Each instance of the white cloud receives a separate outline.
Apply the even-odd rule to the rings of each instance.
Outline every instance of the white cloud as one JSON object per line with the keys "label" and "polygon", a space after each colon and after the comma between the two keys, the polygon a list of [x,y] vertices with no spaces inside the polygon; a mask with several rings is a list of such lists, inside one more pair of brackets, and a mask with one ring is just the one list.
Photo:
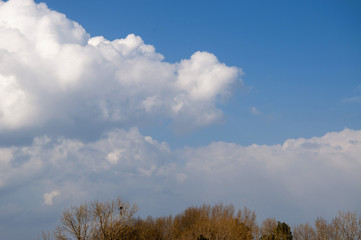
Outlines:
{"label": "white cloud", "polygon": [[214,55],[206,52],[196,52],[191,57],[174,64],[163,61],[163,56],[155,51],[154,46],[145,44],[141,37],[131,34],[124,38],[110,41],[101,36],[91,38],[79,24],[68,19],[62,14],[48,9],[45,4],[36,4],[31,0],[9,0],[1,3],[0,8],[0,88],[0,131],[27,128],[43,128],[54,123],[70,126],[78,126],[86,122],[95,127],[100,127],[104,123],[117,123],[121,126],[133,126],[147,118],[171,118],[174,126],[189,129],[200,127],[214,123],[222,118],[222,111],[216,107],[217,101],[228,96],[230,87],[240,81],[241,70],[235,67],[229,67],[219,62]]}
{"label": "white cloud", "polygon": [[[191,205],[221,201],[231,202],[240,207],[247,206],[256,210],[260,219],[271,216],[293,223],[312,220],[319,216],[331,217],[340,209],[354,209],[361,212],[359,204],[361,200],[361,174],[361,131],[347,129],[308,139],[290,139],[279,145],[256,145],[244,146],[232,143],[215,142],[203,147],[171,150],[166,143],[162,143],[141,134],[137,128],[132,128],[127,131],[116,129],[107,133],[101,139],[88,143],[70,139],[41,137],[35,139],[32,145],[20,147],[0,148],[0,191],[3,197],[0,201],[0,207],[9,204],[8,196],[27,194],[26,198],[12,198],[10,203],[22,206],[27,205],[34,209],[41,206],[41,201],[37,202],[36,192],[46,189],[58,189],[44,195],[44,203],[50,206],[54,197],[61,191],[61,197],[57,203],[58,207],[67,207],[77,202],[94,199],[108,199],[120,195],[139,205],[141,214],[166,215]],[[14,213],[14,219],[18,213]]]}
{"label": "white cloud", "polygon": [[263,113],[256,108],[257,107],[252,106],[251,109],[251,113],[254,115],[260,115]]}
{"label": "white cloud", "polygon": [[[165,61],[152,45],[146,45],[140,37],[130,34],[124,38],[110,41],[101,36],[92,37],[78,24],[68,19],[62,14],[49,10],[45,4],[36,4],[31,0],[10,0],[6,2],[0,1],[0,133],[18,133],[27,130],[35,137],[31,144],[10,147],[0,146],[0,226],[7,226],[13,222],[18,226],[28,226],[34,217],[57,220],[63,207],[68,207],[86,200],[113,198],[120,195],[139,205],[143,215],[166,215],[191,205],[219,201],[232,202],[238,207],[247,206],[256,210],[260,217],[278,217],[287,220],[311,220],[318,216],[334,216],[334,211],[349,208],[360,210],[361,132],[348,129],[309,139],[290,139],[279,145],[258,145],[242,146],[234,143],[214,142],[204,147],[171,150],[166,142],[160,142],[150,136],[143,136],[138,128],[114,129],[105,133],[100,139],[80,140],[81,129],[86,125],[101,132],[104,125],[122,127],[139,126],[142,121],[171,119],[173,127],[182,132],[214,123],[222,119],[222,111],[217,107],[217,103],[228,97],[232,86],[241,80],[242,71],[238,68],[226,66],[212,54],[205,52],[196,52],[189,58],[173,64]],[[51,137],[34,134],[38,128],[44,128],[53,136],[54,126],[62,131],[74,131],[73,137]],[[58,203],[44,210],[43,205],[53,205],[54,196]],[[253,107],[252,114],[260,114],[259,110]],[[43,229],[41,224],[36,224],[39,233]],[[56,190],[44,194],[44,189]],[[24,224],[17,223],[20,218]]]}
{"label": "white cloud", "polygon": [[7,127],[11,129],[19,127],[22,125],[25,125],[31,121],[24,122],[24,118],[25,119],[31,120],[32,115],[35,111],[30,104],[27,104],[30,100],[28,95],[20,86],[18,82],[14,76],[5,77],[0,75],[0,94],[1,98],[0,105],[0,128]]}
{"label": "white cloud", "polygon": [[60,194],[60,192],[55,190],[49,193],[45,193],[43,197],[44,199],[44,204],[50,206],[54,205],[53,204],[53,198]]}

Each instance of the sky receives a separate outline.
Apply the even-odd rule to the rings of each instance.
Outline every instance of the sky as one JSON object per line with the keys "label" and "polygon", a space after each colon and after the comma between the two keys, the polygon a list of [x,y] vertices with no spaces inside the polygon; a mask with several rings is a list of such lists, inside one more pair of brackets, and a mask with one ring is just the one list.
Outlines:
{"label": "sky", "polygon": [[319,215],[330,220],[341,210],[354,210],[361,214],[361,47],[361,5],[359,1],[161,1],[86,1],[54,0],[41,1],[25,0],[0,1],[0,231],[2,236],[10,239],[35,239],[42,230],[52,230],[58,222],[63,209],[85,201],[114,199],[119,196],[139,207],[138,216],[161,216],[179,213],[187,207],[208,203],[233,203],[237,209],[247,207],[255,211],[259,222],[269,217],[291,224],[312,223]]}

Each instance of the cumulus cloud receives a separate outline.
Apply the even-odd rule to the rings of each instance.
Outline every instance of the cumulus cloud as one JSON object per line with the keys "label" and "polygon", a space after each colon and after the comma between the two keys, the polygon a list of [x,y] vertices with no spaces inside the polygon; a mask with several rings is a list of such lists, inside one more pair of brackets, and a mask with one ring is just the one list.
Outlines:
{"label": "cumulus cloud", "polygon": [[[53,198],[57,196],[57,206],[65,207],[90,199],[110,199],[119,195],[139,205],[141,214],[154,216],[174,213],[190,205],[223,201],[231,202],[240,207],[247,206],[257,211],[260,220],[270,216],[292,223],[303,221],[311,221],[318,216],[332,217],[339,209],[354,209],[361,212],[359,204],[361,200],[361,181],[360,177],[361,167],[361,131],[346,129],[342,131],[329,133],[321,137],[292,139],[286,140],[283,144],[273,145],[255,145],[245,146],[224,142],[215,142],[202,147],[171,150],[167,143],[157,141],[149,136],[143,136],[137,128],[127,130],[115,129],[103,135],[101,139],[91,142],[62,138],[37,137],[29,146],[0,148],[0,191],[2,195],[0,206],[11,204],[15,206],[26,206],[30,201],[34,210],[43,203],[51,206]],[[44,199],[37,199],[36,192],[44,193],[44,189],[57,189],[44,195]],[[11,217],[16,218],[22,211],[16,210]],[[15,195],[28,197],[10,198]],[[0,218],[0,223],[7,220]],[[59,216],[61,208],[57,209]]]}
{"label": "cumulus cloud", "polygon": [[43,128],[47,125],[56,123],[68,126],[79,126],[86,122],[98,127],[105,123],[116,123],[120,126],[129,126],[148,118],[172,119],[173,125],[190,129],[205,126],[220,120],[223,112],[215,105],[218,101],[230,94],[230,86],[241,82],[240,77],[242,73],[239,68],[227,66],[219,61],[214,55],[206,52],[196,52],[189,58],[173,64],[163,61],[163,56],[157,52],[153,46],[145,44],[141,37],[131,34],[123,38],[110,41],[101,36],[92,37],[77,23],[68,19],[65,15],[48,9],[44,3],[36,4],[31,0],[9,0],[0,4],[0,131],[28,128]]}
{"label": "cumulus cloud", "polygon": [[53,204],[53,198],[60,194],[60,192],[56,190],[53,191],[49,193],[45,193],[43,197],[44,199],[44,204],[50,206],[54,205]]}
{"label": "cumulus cloud", "polygon": [[[35,136],[31,144],[0,146],[0,233],[9,228],[29,227],[24,233],[44,230],[44,222],[56,223],[62,209],[86,200],[110,199],[119,195],[140,206],[140,214],[158,216],[176,212],[190,205],[223,201],[232,202],[238,207],[248,206],[256,211],[261,219],[269,216],[283,218],[289,222],[313,219],[317,216],[334,216],[336,210],[353,208],[360,211],[361,167],[361,132],[348,129],[309,139],[290,139],[279,145],[257,145],[243,146],[235,143],[217,142],[201,147],[187,147],[183,149],[171,149],[166,142],[160,142],[150,136],[144,136],[137,127],[144,121],[159,120],[169,122],[177,129],[189,130],[214,123],[222,119],[222,111],[217,107],[217,103],[229,97],[232,86],[241,83],[241,69],[224,65],[212,53],[198,52],[176,63],[169,63],[150,45],[144,43],[141,37],[131,34],[123,38],[110,41],[101,36],[92,37],[77,23],[68,19],[62,14],[51,10],[44,4],[36,4],[31,0],[0,1],[0,139],[27,131]],[[79,136],[84,125],[88,125],[89,129],[99,128],[103,134],[100,138],[83,140]],[[51,134],[41,136],[33,132],[43,128]],[[63,138],[54,136],[54,129],[61,129]],[[75,132],[72,137],[65,135],[63,131]],[[254,107],[250,111],[259,115],[259,110]],[[113,126],[104,132],[103,126]],[[44,204],[53,207],[44,208]]]}

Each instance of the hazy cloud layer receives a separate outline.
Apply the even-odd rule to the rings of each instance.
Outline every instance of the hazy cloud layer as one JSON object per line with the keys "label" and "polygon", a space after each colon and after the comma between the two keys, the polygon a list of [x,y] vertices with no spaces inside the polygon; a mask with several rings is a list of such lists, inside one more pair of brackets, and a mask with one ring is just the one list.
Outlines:
{"label": "hazy cloud layer", "polygon": [[126,130],[116,129],[107,133],[98,141],[87,143],[66,138],[51,139],[45,136],[34,139],[33,145],[21,147],[1,148],[0,192],[2,196],[0,203],[0,223],[9,224],[23,214],[23,216],[37,215],[36,211],[43,209],[45,215],[53,213],[60,214],[61,209],[84,200],[113,198],[119,195],[139,205],[141,214],[146,215],[150,214],[155,215],[174,213],[190,205],[223,201],[231,202],[240,207],[247,206],[256,210],[260,218],[272,216],[294,223],[313,219],[318,216],[332,217],[339,209],[354,209],[360,212],[361,190],[360,174],[361,170],[361,131],[346,129],[340,132],[329,133],[323,136],[309,139],[289,139],[281,145],[257,145],[243,146],[233,143],[215,142],[203,147],[171,150],[165,142],[161,143],[148,136],[143,136],[136,127]]}
{"label": "hazy cloud layer", "polygon": [[0,131],[39,127],[44,127],[49,124],[64,126],[77,126],[86,123],[99,127],[103,123],[118,123],[124,126],[134,125],[145,118],[172,119],[173,126],[191,129],[211,124],[222,118],[222,111],[216,107],[216,102],[229,95],[230,86],[240,82],[241,69],[234,67],[229,67],[219,62],[215,56],[206,52],[196,52],[191,57],[174,64],[163,61],[163,56],[156,52],[154,46],[145,44],[141,38],[132,34],[124,38],[110,41],[100,36],[91,38],[79,24],[68,19],[62,14],[49,10],[45,4],[36,4],[31,0],[12,0],[5,2],[0,1]]}

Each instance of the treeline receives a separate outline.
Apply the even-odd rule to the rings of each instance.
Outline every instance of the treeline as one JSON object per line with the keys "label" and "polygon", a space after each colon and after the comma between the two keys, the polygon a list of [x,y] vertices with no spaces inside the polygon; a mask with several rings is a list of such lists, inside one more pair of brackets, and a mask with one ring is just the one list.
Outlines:
{"label": "treeline", "polygon": [[63,211],[60,223],[52,233],[41,233],[40,240],[67,240],[71,239],[82,240],[237,240],[293,240],[361,240],[361,219],[356,212],[341,212],[329,223],[321,217],[317,218],[313,227],[309,224],[301,224],[291,228],[287,223],[278,221],[273,218],[268,218],[259,225],[256,221],[256,213],[246,208],[236,211],[233,205],[218,204],[214,205],[205,205],[198,207],[189,207],[181,213],[175,216],[160,217],[156,218],[149,217],[145,219],[134,217],[137,207],[119,199],[108,202],[95,201],[72,207]]}

